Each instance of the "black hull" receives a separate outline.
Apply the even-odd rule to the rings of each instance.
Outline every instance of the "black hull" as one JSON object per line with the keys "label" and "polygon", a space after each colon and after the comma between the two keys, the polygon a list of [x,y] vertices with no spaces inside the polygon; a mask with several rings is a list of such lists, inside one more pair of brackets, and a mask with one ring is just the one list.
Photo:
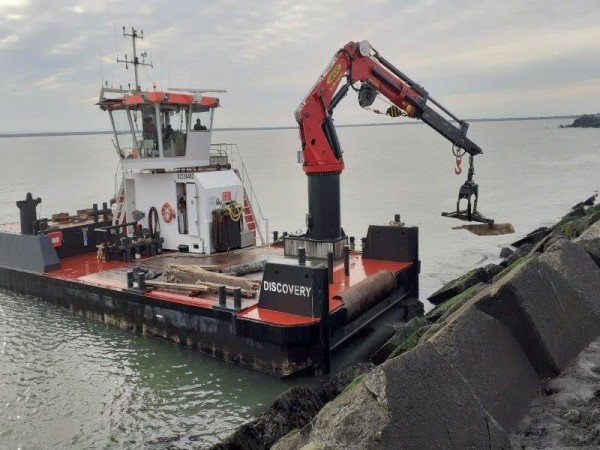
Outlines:
{"label": "black hull", "polygon": [[[83,316],[139,333],[155,336],[185,346],[230,363],[247,367],[281,377],[312,368],[317,361],[320,349],[319,324],[280,326],[238,318],[229,311],[194,307],[152,298],[140,293],[111,289],[76,281],[57,278],[34,272],[0,266],[0,287],[23,294],[32,296],[68,309]],[[363,334],[377,335],[381,339],[387,338],[375,330],[385,321],[407,320],[422,312],[422,304],[412,299],[404,291],[396,291],[393,295],[344,326],[335,327],[336,314],[332,315],[332,326],[331,347],[340,353],[351,354],[358,358],[360,352],[342,348],[354,345],[353,339],[346,339],[363,329]],[[361,341],[360,346],[366,349],[366,343]]]}

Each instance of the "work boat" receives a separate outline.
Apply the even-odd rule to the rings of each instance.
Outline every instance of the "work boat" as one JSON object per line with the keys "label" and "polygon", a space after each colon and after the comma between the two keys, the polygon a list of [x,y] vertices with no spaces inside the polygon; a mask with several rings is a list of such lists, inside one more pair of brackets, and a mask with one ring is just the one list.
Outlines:
{"label": "work boat", "polygon": [[0,286],[52,302],[93,319],[188,346],[222,360],[282,377],[304,370],[324,375],[330,371],[332,355],[345,364],[360,357],[393,332],[382,324],[389,321],[404,321],[422,313],[422,305],[417,299],[419,266],[416,227],[404,227],[398,219],[390,225],[370,226],[359,252],[350,236],[326,242],[269,230],[236,144],[212,143],[212,129],[220,101],[213,89],[140,89],[136,69],[142,63],[135,54],[136,29],[131,31],[135,59],[127,60],[136,70],[135,88],[127,90],[102,87],[98,107],[108,115],[119,160],[114,199],[72,213],[58,213],[45,218],[37,217],[37,207],[43,200],[29,193],[15,201],[20,211],[20,223],[0,225]]}

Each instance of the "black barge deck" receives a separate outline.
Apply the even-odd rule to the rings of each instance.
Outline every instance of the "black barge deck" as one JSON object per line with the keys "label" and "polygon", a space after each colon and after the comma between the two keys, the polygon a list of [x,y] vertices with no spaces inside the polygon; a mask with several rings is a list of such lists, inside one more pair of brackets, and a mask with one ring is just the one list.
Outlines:
{"label": "black barge deck", "polygon": [[[216,294],[189,295],[157,289],[136,292],[127,286],[127,272],[137,267],[163,273],[171,263],[213,265],[223,268],[265,259],[278,264],[297,264],[297,258],[284,258],[282,244],[270,245],[211,255],[195,255],[180,253],[168,253],[129,262],[99,260],[95,251],[61,258],[46,271],[12,266],[14,246],[7,246],[4,238],[15,239],[15,226],[0,226],[0,287],[46,300],[88,317],[127,329],[159,337],[197,350],[222,360],[279,376],[285,376],[318,366],[323,356],[323,343],[329,340],[326,353],[337,350],[353,335],[384,317],[392,321],[407,320],[422,312],[422,306],[415,298],[419,262],[365,258],[361,252],[350,252],[348,275],[342,261],[335,262],[332,282],[327,285],[329,336],[324,340],[319,314],[299,313],[294,309],[264,307],[260,299],[243,299],[241,305],[235,305],[229,296],[223,305]],[[350,318],[344,304],[343,292],[381,271],[390,271],[401,281],[390,295]],[[310,261],[301,270],[325,270],[322,261]],[[49,239],[48,236],[18,236],[25,238]]]}

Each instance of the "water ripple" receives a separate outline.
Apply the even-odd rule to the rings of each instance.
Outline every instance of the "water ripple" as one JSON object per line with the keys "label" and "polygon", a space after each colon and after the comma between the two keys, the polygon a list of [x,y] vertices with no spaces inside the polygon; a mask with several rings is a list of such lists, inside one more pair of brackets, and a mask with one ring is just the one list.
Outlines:
{"label": "water ripple", "polygon": [[74,447],[126,448],[144,445],[154,449],[168,445],[174,448],[189,448],[208,445],[256,414],[258,404],[269,401],[287,387],[280,381],[217,361],[167,343],[116,329],[100,322],[88,321],[66,310],[30,297],[0,290],[0,447],[32,447],[51,448]]}

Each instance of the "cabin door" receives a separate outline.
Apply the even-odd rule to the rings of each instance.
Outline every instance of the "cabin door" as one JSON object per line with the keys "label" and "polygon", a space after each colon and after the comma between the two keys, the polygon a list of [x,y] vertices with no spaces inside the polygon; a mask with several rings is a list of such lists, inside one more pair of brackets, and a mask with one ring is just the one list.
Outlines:
{"label": "cabin door", "polygon": [[197,185],[194,183],[186,183],[186,206],[187,214],[188,234],[191,236],[199,236],[199,215],[198,198]]}

